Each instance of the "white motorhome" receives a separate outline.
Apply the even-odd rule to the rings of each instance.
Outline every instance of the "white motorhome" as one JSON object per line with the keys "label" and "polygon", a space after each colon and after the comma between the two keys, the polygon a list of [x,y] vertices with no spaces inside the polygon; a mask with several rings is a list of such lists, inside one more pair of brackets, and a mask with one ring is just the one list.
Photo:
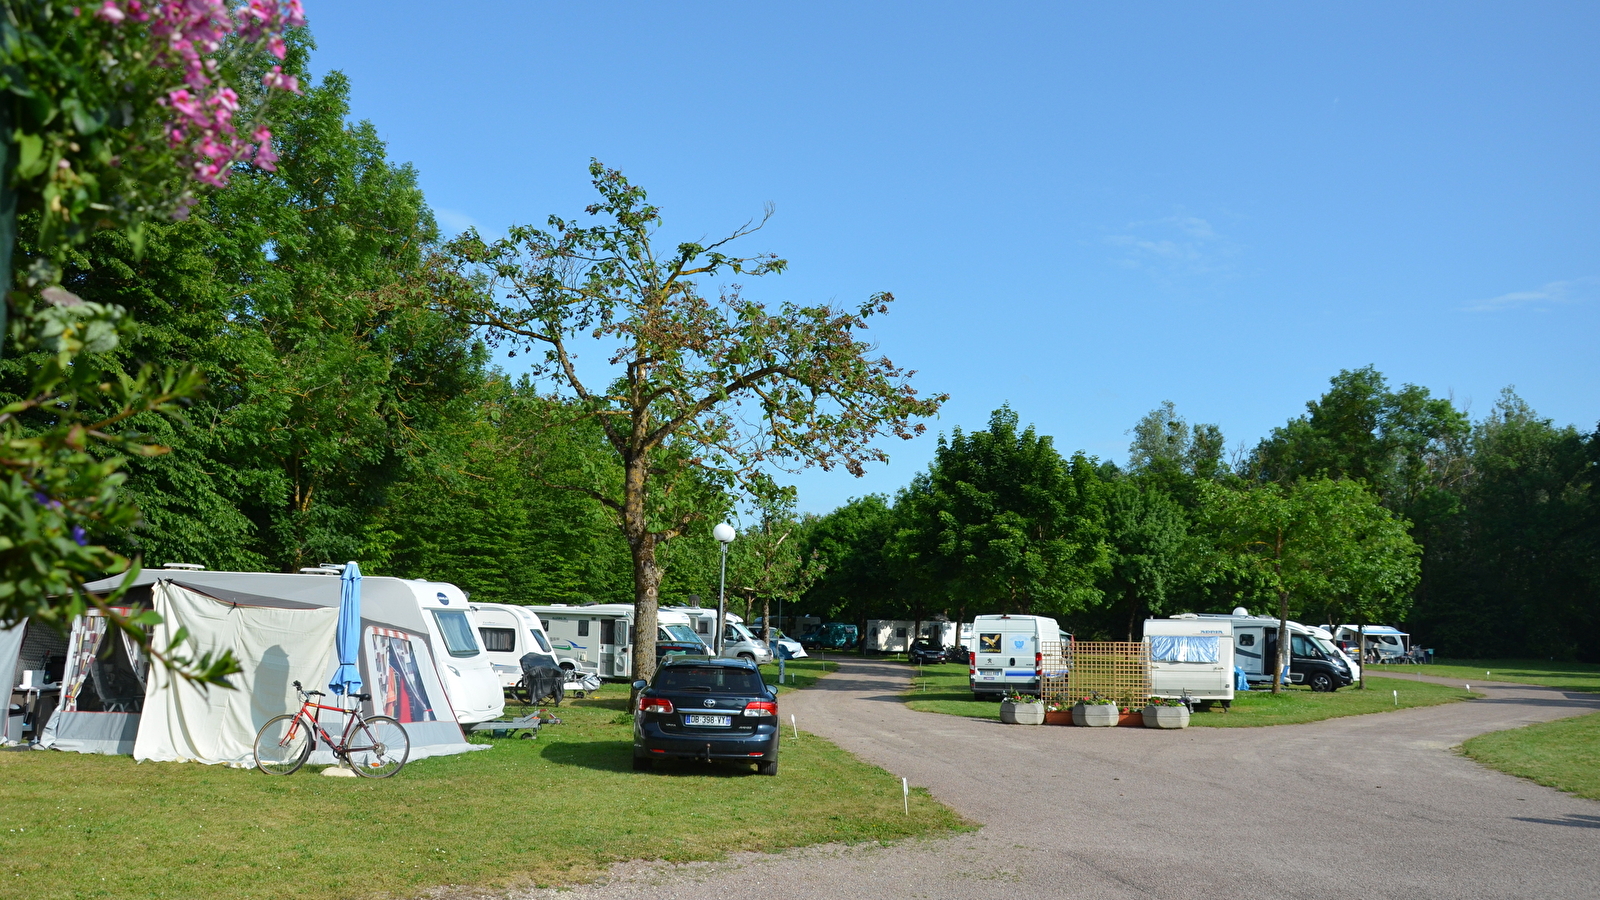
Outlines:
{"label": "white motorhome", "polygon": [[868,619],[864,647],[868,652],[900,653],[907,652],[915,640],[937,641],[941,646],[951,646],[956,639],[957,623],[924,620],[919,630],[914,620],[888,620]]}
{"label": "white motorhome", "polygon": [[1353,682],[1355,678],[1336,646],[1304,625],[1292,621],[1286,622],[1290,645],[1287,654],[1280,653],[1278,645],[1279,619],[1266,616],[1252,616],[1242,607],[1229,614],[1183,614],[1172,618],[1231,622],[1233,627],[1235,664],[1242,669],[1249,683],[1270,683],[1282,660],[1287,663],[1284,680],[1288,684],[1306,684],[1316,691],[1334,691]]}
{"label": "white motorhome", "polygon": [[1062,631],[1053,618],[1027,615],[986,615],[976,617],[972,625],[976,643],[969,672],[969,680],[975,699],[994,699],[1011,690],[1038,696],[1042,681],[1041,643],[1066,643],[1071,637]]}
{"label": "white motorhome", "polygon": [[524,655],[531,652],[551,657],[554,664],[570,671],[576,671],[579,667],[576,660],[569,656],[557,654],[549,641],[539,617],[522,605],[486,603],[472,603],[471,607],[479,622],[479,634],[502,688],[515,688],[523,678],[521,660]]}
{"label": "white motorhome", "polygon": [[[746,658],[760,665],[770,664],[773,660],[771,649],[743,624],[743,618],[733,613],[725,611],[723,641],[720,656],[726,658]],[[700,640],[714,650],[715,642],[711,639],[715,629],[717,613],[715,609],[700,607],[668,607],[667,610],[687,617]]]}
{"label": "white motorhome", "polygon": [[[1364,631],[1365,651],[1380,662],[1392,662],[1405,659],[1410,650],[1410,635],[1391,626],[1377,625],[1366,625]],[[1333,633],[1334,639],[1359,655],[1363,628],[1357,625],[1346,624],[1338,627]]]}
{"label": "white motorhome", "polygon": [[[634,606],[630,604],[598,604],[579,606],[554,604],[523,607],[540,619],[548,639],[557,655],[572,660],[580,671],[611,679],[631,680],[634,627]],[[705,644],[696,635],[688,617],[671,609],[658,609],[657,647],[675,645],[705,653]]]}
{"label": "white motorhome", "polygon": [[1144,639],[1150,648],[1151,695],[1161,697],[1220,701],[1225,708],[1230,706],[1234,696],[1234,642],[1232,621],[1191,618],[1187,619],[1149,619],[1144,622]]}

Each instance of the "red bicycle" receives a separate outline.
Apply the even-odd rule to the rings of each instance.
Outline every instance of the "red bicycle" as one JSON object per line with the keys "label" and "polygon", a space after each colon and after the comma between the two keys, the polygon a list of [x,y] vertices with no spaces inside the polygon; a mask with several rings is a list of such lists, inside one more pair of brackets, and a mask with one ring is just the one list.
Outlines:
{"label": "red bicycle", "polygon": [[[363,717],[354,703],[370,700],[370,694],[350,694],[351,708],[324,705],[314,700],[326,695],[321,691],[305,691],[297,680],[293,684],[303,703],[295,714],[275,716],[259,730],[254,746],[256,768],[269,775],[288,775],[298,770],[306,761],[318,737],[331,749],[335,757],[346,762],[359,775],[375,778],[389,777],[400,771],[409,757],[409,739],[403,725],[394,718],[386,716]],[[320,723],[320,713],[325,710],[345,715],[345,728],[337,741]]]}

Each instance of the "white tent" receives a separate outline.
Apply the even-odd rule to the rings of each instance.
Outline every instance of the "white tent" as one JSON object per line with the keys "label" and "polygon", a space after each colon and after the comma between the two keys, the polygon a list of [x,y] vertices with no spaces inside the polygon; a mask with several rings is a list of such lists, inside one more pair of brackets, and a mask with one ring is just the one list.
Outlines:
{"label": "white tent", "polygon": [[[173,677],[161,666],[149,666],[129,641],[110,638],[104,617],[91,613],[74,622],[59,707],[43,734],[42,745],[61,750],[133,755],[137,759],[252,765],[254,735],[269,718],[299,708],[292,684],[298,679],[309,690],[324,690],[337,662],[333,652],[340,584],[334,576],[168,571],[141,572],[121,601],[137,607],[152,606],[164,619],[154,635],[156,646],[167,646],[177,627],[187,628],[189,653],[232,651],[244,671],[229,678],[234,689],[203,689]],[[403,722],[411,743],[411,760],[478,749],[464,740],[432,658],[416,603],[381,585],[397,579],[364,579],[361,666],[364,691],[373,695],[362,711],[391,715]],[[323,713],[324,725],[335,735],[344,724],[337,713]],[[91,590],[111,590],[122,583],[118,577],[89,585]],[[333,757],[320,745],[311,762],[331,763]]]}

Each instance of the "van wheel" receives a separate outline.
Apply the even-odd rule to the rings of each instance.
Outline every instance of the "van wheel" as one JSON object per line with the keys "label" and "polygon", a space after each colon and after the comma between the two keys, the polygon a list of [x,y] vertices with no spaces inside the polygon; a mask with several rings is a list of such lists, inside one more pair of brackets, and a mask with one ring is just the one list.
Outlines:
{"label": "van wheel", "polygon": [[740,653],[738,658],[755,666],[756,662],[755,657],[751,654],[747,653]]}
{"label": "van wheel", "polygon": [[1335,690],[1336,686],[1332,676],[1324,672],[1313,673],[1307,680],[1313,692],[1331,692]]}

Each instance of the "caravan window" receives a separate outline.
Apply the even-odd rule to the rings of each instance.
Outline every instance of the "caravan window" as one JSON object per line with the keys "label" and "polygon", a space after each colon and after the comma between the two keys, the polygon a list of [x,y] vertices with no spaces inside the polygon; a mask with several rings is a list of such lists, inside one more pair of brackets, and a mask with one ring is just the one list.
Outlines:
{"label": "caravan window", "polygon": [[1243,633],[1238,636],[1238,645],[1242,647],[1251,647],[1255,645],[1255,635],[1251,633]]}
{"label": "caravan window", "polygon": [[551,653],[552,649],[543,632],[535,629],[530,629],[530,632],[537,646],[545,653]]}
{"label": "caravan window", "polygon": [[615,620],[609,619],[601,620],[601,630],[600,643],[603,645],[617,644],[616,635]]}
{"label": "caravan window", "polygon": [[710,631],[710,624],[709,619],[701,618],[696,620],[696,629],[699,634],[709,635]]}
{"label": "caravan window", "polygon": [[896,629],[896,638],[905,638],[907,635],[907,628],[901,627]]}
{"label": "caravan window", "polygon": [[433,610],[439,628],[439,632],[449,654],[456,657],[470,657],[478,655],[479,648],[466,612],[458,610]]}
{"label": "caravan window", "polygon": [[578,620],[577,625],[577,632],[579,637],[587,637],[590,633],[590,624],[589,620]]}
{"label": "caravan window", "polygon": [[484,649],[493,652],[515,652],[515,629],[505,628],[481,627],[479,631],[483,641]]}

